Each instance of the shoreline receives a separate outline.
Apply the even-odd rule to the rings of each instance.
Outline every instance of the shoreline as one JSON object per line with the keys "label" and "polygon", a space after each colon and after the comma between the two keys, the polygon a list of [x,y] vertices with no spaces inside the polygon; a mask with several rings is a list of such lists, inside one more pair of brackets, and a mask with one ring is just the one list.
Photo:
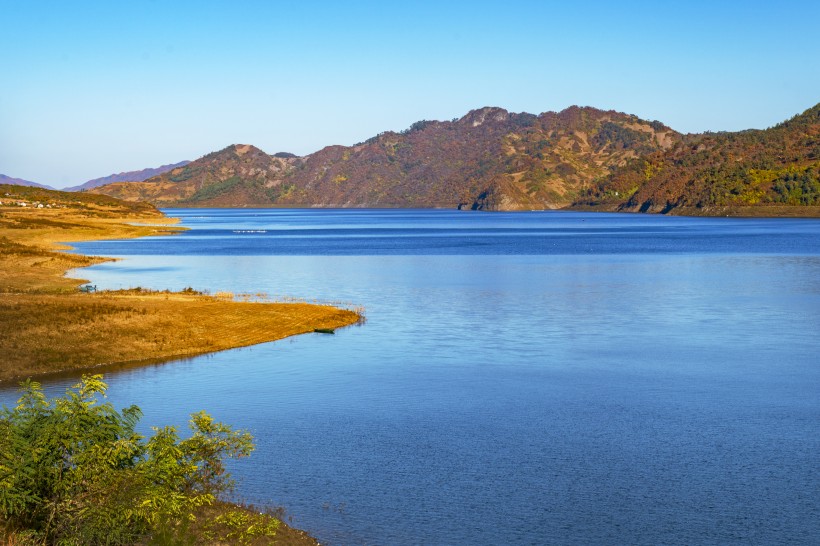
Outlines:
{"label": "shoreline", "polygon": [[820,205],[794,205],[775,203],[760,205],[710,205],[701,207],[693,206],[677,206],[671,207],[656,205],[641,211],[639,206],[625,207],[625,203],[617,202],[602,202],[594,203],[578,201],[567,203],[560,203],[542,208],[530,208],[523,206],[506,208],[480,209],[461,208],[450,203],[408,207],[400,204],[368,203],[360,204],[284,204],[266,203],[249,203],[230,206],[214,204],[160,203],[153,204],[159,209],[200,210],[204,209],[245,210],[251,209],[268,210],[427,210],[494,213],[539,212],[578,212],[640,214],[654,216],[713,217],[770,218],[820,218]]}
{"label": "shoreline", "polygon": [[[26,190],[14,192],[33,198],[45,196],[56,208],[0,207],[0,319],[6,329],[0,343],[3,360],[0,370],[0,386],[28,377],[97,370],[101,367],[149,365],[277,340],[323,328],[340,328],[361,321],[361,316],[355,312],[327,305],[237,301],[188,290],[182,292],[123,290],[81,293],[78,287],[88,281],[64,276],[68,271],[116,259],[65,252],[68,241],[115,239],[167,234],[180,231],[175,221],[152,207],[136,206],[99,195]],[[4,193],[20,187],[2,186]]]}
{"label": "shoreline", "polygon": [[[326,305],[237,301],[186,290],[181,292],[132,290],[80,293],[79,288],[86,280],[66,277],[67,271],[117,259],[64,252],[72,241],[126,238],[173,233],[175,220],[154,209],[136,211],[108,202],[90,211],[74,202],[48,209],[0,207],[0,322],[5,326],[0,342],[0,389],[10,389],[18,379],[77,376],[81,373],[162,364],[175,360],[276,340],[321,329],[334,329],[355,324],[363,318],[359,313]],[[263,516],[277,519],[276,543],[288,546],[315,546],[320,543],[306,532],[292,527],[269,510]],[[237,511],[252,516],[262,513],[250,505],[221,502],[199,509],[204,518]],[[15,540],[14,531],[0,526],[0,538]],[[49,199],[74,199],[58,192],[47,192]],[[153,222],[128,223],[136,218]],[[0,188],[8,196],[8,185]]]}

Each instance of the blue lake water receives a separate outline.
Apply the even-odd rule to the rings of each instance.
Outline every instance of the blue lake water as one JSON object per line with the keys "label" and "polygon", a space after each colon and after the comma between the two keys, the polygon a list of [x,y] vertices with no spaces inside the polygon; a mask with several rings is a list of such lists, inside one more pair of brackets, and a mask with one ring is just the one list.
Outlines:
{"label": "blue lake water", "polygon": [[[254,455],[232,467],[239,482],[237,496],[250,503],[286,506],[295,523],[329,544],[755,544],[816,543],[820,526],[820,220],[698,218],[554,212],[506,213],[400,210],[166,210],[192,230],[175,236],[77,244],[81,253],[123,257],[80,272],[100,288],[143,287],[256,293],[365,306],[367,323],[328,335],[316,334],[165,364],[109,372],[110,398],[119,406],[136,403],[145,410],[144,426],[186,422],[188,414],[205,408],[219,419],[253,432],[258,444]],[[54,379],[47,388],[60,391],[72,380]],[[9,404],[15,394],[3,391],[0,401]]]}

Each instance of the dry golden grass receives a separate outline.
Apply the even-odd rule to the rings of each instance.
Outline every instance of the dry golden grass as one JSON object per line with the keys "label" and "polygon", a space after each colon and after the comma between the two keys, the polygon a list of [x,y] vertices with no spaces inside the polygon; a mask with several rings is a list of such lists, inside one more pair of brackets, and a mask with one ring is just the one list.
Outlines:
{"label": "dry golden grass", "polygon": [[[30,207],[8,206],[7,186],[0,188],[0,268],[0,381],[65,370],[91,368],[99,365],[139,361],[153,362],[271,341],[317,329],[343,327],[359,320],[357,313],[333,307],[300,303],[265,303],[239,302],[197,294],[133,291],[79,293],[77,288],[81,281],[63,277],[66,270],[96,263],[102,259],[56,252],[60,242],[110,238],[136,237],[173,230],[168,219],[155,210],[134,209],[132,205],[102,204],[70,201],[78,194],[48,193],[49,203],[64,199],[63,208],[37,209]],[[123,222],[140,222],[160,225],[128,225]]]}
{"label": "dry golden grass", "polygon": [[144,360],[153,362],[174,357],[194,355],[265,342],[312,331],[317,328],[337,328],[356,322],[356,313],[331,307],[306,304],[254,303],[222,301],[207,296],[153,293],[139,294],[102,292],[93,294],[3,294],[0,300],[0,323],[4,326],[0,344],[0,380],[70,369],[87,368],[104,364]]}

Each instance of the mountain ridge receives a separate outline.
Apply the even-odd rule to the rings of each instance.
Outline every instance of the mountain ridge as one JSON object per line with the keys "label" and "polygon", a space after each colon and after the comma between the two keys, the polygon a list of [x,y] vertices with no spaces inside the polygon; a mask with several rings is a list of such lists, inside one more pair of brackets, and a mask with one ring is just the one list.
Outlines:
{"label": "mountain ridge", "polygon": [[236,152],[250,145],[234,145],[207,155],[186,166],[135,184],[120,183],[106,186],[97,191],[128,199],[146,199],[160,206],[208,206],[455,207],[477,209],[559,208],[570,204],[580,187],[640,154],[664,148],[681,137],[678,133],[658,122],[649,122],[631,115],[585,107],[571,107],[560,112],[548,112],[540,114],[512,113],[497,107],[483,107],[452,121],[418,121],[402,132],[386,131],[353,146],[330,145],[304,157],[290,157],[290,153],[270,156],[253,147],[253,165],[239,158]]}
{"label": "mountain ridge", "polygon": [[452,121],[419,120],[403,131],[386,131],[352,146],[332,145],[302,157],[284,153],[269,155],[254,146],[235,144],[142,182],[122,182],[100,187],[96,191],[129,200],[146,200],[158,206],[206,207],[267,206],[296,207],[394,207],[453,208],[477,210],[583,209],[696,214],[723,214],[727,208],[748,209],[779,214],[777,207],[803,207],[804,212],[820,204],[820,104],[770,129],[684,135],[657,121],[647,121],[630,114],[574,105],[559,112],[515,113],[496,107],[477,108]]}
{"label": "mountain ridge", "polygon": [[164,165],[154,168],[148,168],[136,171],[121,172],[104,177],[93,179],[79,185],[64,188],[63,191],[81,191],[91,189],[115,182],[128,181],[140,182],[191,162],[186,160],[177,163]]}
{"label": "mountain ridge", "polygon": [[722,214],[733,208],[820,207],[820,103],[788,120],[767,129],[688,135],[680,143],[661,154],[650,154],[614,171],[610,177],[601,180],[576,204],[629,212],[684,212],[688,214]]}
{"label": "mountain ridge", "polygon": [[18,178],[14,178],[0,173],[0,184],[17,185],[31,187],[35,187],[43,189],[53,190],[56,189],[50,186],[26,180]]}

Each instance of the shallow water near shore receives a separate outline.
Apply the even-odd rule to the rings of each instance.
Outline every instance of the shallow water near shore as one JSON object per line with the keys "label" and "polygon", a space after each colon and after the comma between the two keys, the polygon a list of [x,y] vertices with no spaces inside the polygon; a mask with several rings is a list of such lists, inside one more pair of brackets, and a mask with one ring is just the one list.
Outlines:
{"label": "shallow water near shore", "polygon": [[[258,448],[251,458],[233,465],[238,497],[252,503],[286,506],[295,523],[328,544],[545,544],[582,543],[685,544],[810,543],[820,535],[820,340],[820,224],[819,220],[696,218],[558,212],[502,213],[402,210],[166,210],[192,230],[174,236],[76,244],[78,253],[123,257],[79,272],[101,289],[135,287],[244,292],[365,306],[367,323],[328,335],[316,334],[164,364],[108,372],[110,398],[118,407],[135,403],[145,410],[144,426],[185,423],[189,414],[204,408],[217,418],[254,433]],[[57,393],[77,379],[54,378],[45,387]],[[11,405],[16,393],[4,389],[0,402]]]}

